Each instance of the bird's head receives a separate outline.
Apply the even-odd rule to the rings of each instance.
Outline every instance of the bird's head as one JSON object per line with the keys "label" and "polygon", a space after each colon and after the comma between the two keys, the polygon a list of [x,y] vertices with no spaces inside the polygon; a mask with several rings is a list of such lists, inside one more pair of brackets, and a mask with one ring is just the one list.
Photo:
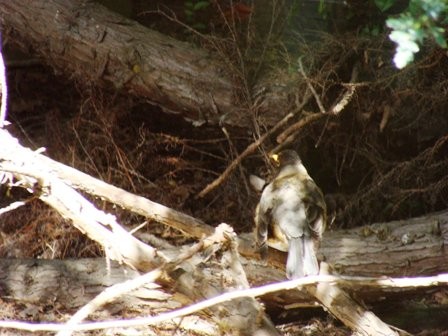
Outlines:
{"label": "bird's head", "polygon": [[274,164],[279,170],[283,170],[286,167],[290,166],[300,170],[301,173],[306,174],[307,174],[306,168],[303,166],[302,161],[297,153],[293,150],[284,150],[280,152],[269,155],[272,160]]}
{"label": "bird's head", "polygon": [[291,150],[284,150],[280,152],[272,154],[270,157],[276,166],[281,168],[282,167],[287,165],[291,165],[301,164],[301,160],[299,156],[295,151]]}

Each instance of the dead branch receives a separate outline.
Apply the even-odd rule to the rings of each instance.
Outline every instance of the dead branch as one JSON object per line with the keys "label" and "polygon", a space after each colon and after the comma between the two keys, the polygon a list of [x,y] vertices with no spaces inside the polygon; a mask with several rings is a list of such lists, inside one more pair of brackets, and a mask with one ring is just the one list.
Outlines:
{"label": "dead branch", "polygon": [[51,175],[56,176],[72,187],[83,191],[91,195],[110,202],[124,208],[153,220],[174,228],[194,237],[199,238],[213,234],[214,228],[197,219],[157,203],[151,201],[143,197],[137,196],[122,189],[113,186],[71,167],[64,165],[45,156],[34,153],[27,149],[19,145],[18,141],[7,132],[0,129],[0,139],[4,145],[0,149],[0,157],[2,165],[18,163],[17,158],[26,157],[29,163],[28,168],[40,166],[41,170],[33,170],[31,173],[41,181],[45,181],[47,176]]}
{"label": "dead branch", "polygon": [[[238,252],[238,244],[236,240],[236,235],[228,225],[222,223],[217,229],[217,233],[221,233],[223,242],[219,244],[213,243],[201,255],[197,254],[185,262],[177,268],[178,277],[173,277],[177,280],[176,287],[179,291],[202,300],[215,297],[225,292],[230,292],[240,289],[249,289],[249,283]],[[258,301],[249,297],[242,297],[222,304],[216,307],[210,307],[213,317],[220,327],[221,332],[240,335],[253,335],[258,333],[270,335],[279,335],[273,324],[267,317]]]}
{"label": "dead branch", "polygon": [[[223,243],[225,240],[225,231],[229,229],[221,224],[215,231],[213,235],[195,244],[169,262],[162,265],[156,269],[134,279],[109,287],[75,313],[66,324],[67,328],[56,335],[61,336],[70,336],[75,329],[73,329],[74,327],[100,307],[108,303],[125,294],[135,290],[147,284],[153,283],[155,286],[155,283],[164,272],[168,273],[180,264],[211,245],[217,243]],[[231,231],[226,233],[227,235],[231,234]]]}
{"label": "dead branch", "polygon": [[[427,274],[435,274],[448,271],[448,260],[445,256],[448,239],[448,212],[443,212],[406,221],[373,224],[365,227],[344,231],[325,232],[321,248],[322,258],[335,267],[338,273],[372,276],[381,274],[391,276]],[[30,163],[29,167],[40,167],[40,171],[34,170],[33,174],[39,174],[39,181],[45,181],[45,177],[52,173],[66,183],[93,195],[168,226],[178,229],[190,236],[198,239],[211,235],[214,231],[213,227],[197,219],[118,188],[38,154],[22,148],[6,131],[0,130],[0,141],[5,146],[0,146],[0,166],[13,162],[21,166],[17,159],[28,157]],[[253,239],[251,234],[241,234],[238,241],[240,254],[255,260],[258,254],[252,245]],[[285,259],[285,254],[270,249],[269,264],[279,269],[277,276],[282,276]],[[248,272],[252,282],[256,283],[264,277],[257,279],[258,270],[254,269]],[[421,258],[423,250],[426,258]]]}
{"label": "dead branch", "polygon": [[[398,335],[398,333],[394,332],[387,324],[382,321],[372,312],[368,310],[353,299],[347,291],[336,285],[324,282],[320,282],[313,286],[306,287],[306,291],[316,298],[322,305],[336,317],[357,334],[366,336],[375,335]],[[321,263],[321,273],[326,272],[328,267],[323,267]]]}
{"label": "dead branch", "polygon": [[19,208],[24,205],[28,203],[31,200],[26,200],[28,201],[20,201],[14,202],[9,205],[5,207],[0,209],[0,215],[1,215],[10,211],[12,211]]}
{"label": "dead branch", "polygon": [[217,188],[222,182],[226,180],[233,171],[242,161],[246,157],[252,153],[270,136],[286,125],[294,116],[301,112],[303,106],[305,106],[308,101],[310,96],[309,94],[305,94],[303,101],[297,109],[287,114],[272,128],[260,137],[254,142],[249,145],[237,158],[233,160],[230,164],[220,176],[209,184],[199,193],[197,197],[203,197],[213,190]]}
{"label": "dead branch", "polygon": [[342,93],[341,98],[337,99],[333,105],[328,111],[329,114],[336,116],[343,110],[350,101],[357,87],[367,85],[364,83],[356,83],[358,79],[359,71],[357,63],[352,69],[351,77],[349,83],[343,85],[346,89],[346,91]]}
{"label": "dead branch", "polygon": [[[310,114],[301,119],[297,122],[290,126],[277,137],[277,141],[280,145],[274,148],[273,152],[277,151],[294,140],[295,135],[290,133],[296,133],[297,131],[310,123],[318,120],[325,116],[332,115],[338,115],[349,102],[355,91],[357,85],[352,83],[347,85],[348,88],[336,103],[327,111],[324,107],[317,93],[305,72],[301,61],[299,61],[299,68],[300,72],[305,79],[309,90],[314,97],[319,107],[321,113]],[[307,104],[310,97],[309,92],[305,94],[303,101],[297,109],[289,113],[273,127],[251,144],[235,159],[230,163],[226,169],[220,176],[205,187],[198,195],[198,197],[203,197],[223,183],[238,165],[239,166],[243,159],[256,150],[266,139],[286,125],[292,118],[302,111],[303,107]],[[358,72],[355,66],[352,72],[352,82],[356,81]]]}
{"label": "dead branch", "polygon": [[324,117],[328,117],[328,115],[320,113],[309,113],[297,122],[290,126],[284,131],[279,135],[278,135],[276,140],[280,144],[273,149],[274,152],[279,151],[279,149],[285,146],[293,141],[296,135],[290,133],[295,133],[299,130],[308,125],[323,118]]}
{"label": "dead branch", "polygon": [[102,306],[112,301],[118,297],[131,291],[139,288],[146,284],[153,283],[162,275],[162,268],[160,267],[135,279],[109,287],[75,313],[65,325],[65,328],[58,333],[57,336],[70,336],[80,322]]}
{"label": "dead branch", "polygon": [[4,130],[0,130],[0,141],[3,145],[0,149],[0,170],[15,174],[24,187],[34,191],[36,196],[55,209],[65,218],[70,218],[75,226],[93,240],[97,241],[104,249],[108,257],[119,262],[142,270],[151,268],[161,263],[164,258],[157,254],[154,248],[139,241],[120,226],[113,215],[107,214],[99,210],[89,201],[58,178],[54,176],[47,166],[38,159],[40,155],[19,145],[17,141]]}
{"label": "dead branch", "polygon": [[347,88],[334,102],[331,108],[325,109],[316,91],[312,85],[310,80],[304,70],[301,62],[299,62],[299,71],[305,79],[309,88],[313,95],[320,110],[320,113],[309,114],[297,122],[290,126],[280,134],[278,135],[276,140],[280,144],[274,149],[276,151],[294,141],[297,132],[305,126],[326,116],[337,116],[346,106],[350,101],[357,87],[365,84],[356,84],[358,76],[358,66],[353,66],[350,83],[343,85]]}
{"label": "dead branch", "polygon": [[[0,170],[15,174],[21,180],[25,187],[32,189],[35,195],[54,207],[64,215],[72,219],[75,225],[108,249],[112,258],[141,269],[164,263],[169,258],[160,253],[156,254],[149,246],[150,257],[143,255],[139,256],[139,249],[146,249],[148,246],[138,241],[116,223],[114,218],[96,210],[91,204],[60,180],[45,164],[41,155],[21,147],[6,131],[0,130],[0,139],[8,145],[0,151]],[[320,284],[306,290],[335,315],[351,328],[365,335],[374,334],[374,330],[381,330],[389,332],[388,327],[372,314],[356,304],[347,292],[338,286]],[[415,236],[414,240],[395,237],[394,234],[399,233],[401,228],[397,226],[385,227],[373,227],[365,234],[370,236],[370,244],[374,243],[377,237],[387,236],[389,245],[399,249],[410,243],[416,247],[420,244],[430,251],[431,241],[438,247],[438,251],[443,251],[443,244],[439,246],[435,237],[445,237],[448,233],[448,220],[441,214],[434,229],[425,224],[426,236],[421,234]],[[212,276],[204,276],[204,268],[199,276],[195,272],[204,261],[200,256],[184,262],[182,266],[184,270],[180,277],[173,277],[178,283],[178,290],[196,297],[214,297],[230,287],[223,288],[221,279],[215,283],[211,282]],[[224,282],[228,285],[234,283],[234,288],[248,287],[248,283],[238,255],[236,244],[230,243],[234,247],[222,254],[217,264],[223,266],[222,272],[230,272]],[[240,331],[247,327],[247,320],[241,316],[249,317],[255,321],[254,315],[260,314],[260,308],[255,300],[236,302],[239,309],[237,315],[233,314],[234,306],[225,309],[230,325]],[[123,236],[129,241],[121,247],[134,246],[136,250],[129,255],[122,252],[122,248],[109,245],[114,244],[119,245],[115,233],[120,237],[120,242],[123,243]],[[345,242],[340,251],[350,251],[348,240],[344,238],[339,240]],[[261,327],[271,329],[272,325],[267,319],[263,319]],[[333,263],[337,269],[341,270],[340,259]],[[191,291],[191,283],[198,283],[192,288],[199,288],[200,292]],[[369,248],[368,237],[363,242],[364,249]],[[215,246],[212,250],[212,255],[222,248]],[[284,255],[278,260],[280,265],[284,266]],[[358,262],[360,252],[359,247],[356,251]],[[368,325],[375,325],[374,329],[369,329]],[[447,266],[446,261],[441,263],[443,267]],[[221,306],[219,316],[223,318]],[[251,330],[259,327],[255,324]],[[111,227],[110,232],[105,226]],[[406,261],[410,265],[410,258]]]}
{"label": "dead branch", "polygon": [[303,67],[302,58],[302,57],[298,59],[299,71],[302,76],[303,76],[307,84],[308,89],[310,90],[319,108],[320,112],[324,114],[326,111],[325,107],[324,107],[322,102],[312,84]]}
{"label": "dead branch", "polygon": [[[0,259],[0,285],[3,290],[0,297],[30,304],[41,305],[56,301],[65,309],[77,309],[86,304],[105,289],[140,276],[138,272],[115,262],[111,263],[110,269],[106,269],[106,261],[102,258],[90,258],[88,259],[62,260]],[[408,297],[424,297],[429,295],[428,289],[446,285],[446,273],[435,276],[427,277],[409,277],[399,278],[322,275],[316,279],[320,282],[328,282],[339,286],[348,291],[353,292],[365,302],[378,304],[380,301],[387,305],[397,294]],[[279,298],[283,289],[288,290],[295,288],[296,283],[286,284],[281,276],[274,278],[272,272],[267,265],[257,265],[260,286],[252,289],[258,288],[257,296],[262,296],[267,306],[272,308],[274,295],[268,294],[277,292]],[[312,298],[295,291],[287,293],[282,303],[286,309],[295,306],[306,307],[313,306]],[[137,309],[138,301],[128,298],[124,301],[127,306]],[[249,261],[243,258],[242,262],[248,274],[255,269],[246,265]],[[168,300],[167,294],[160,293],[151,294],[161,296],[163,300]],[[26,276],[32,273],[33,277],[31,282],[26,280]],[[141,290],[144,298],[152,295]],[[164,250],[164,254],[171,254],[168,250]],[[155,292],[154,288],[150,287],[150,292]],[[58,279],[64,279],[63,283]]]}
{"label": "dead branch", "polygon": [[[141,270],[147,270],[165,264],[168,259],[160,252],[136,239],[120,226],[112,215],[108,215],[96,209],[92,204],[57,177],[39,159],[39,155],[20,146],[17,141],[4,130],[0,130],[0,141],[7,146],[0,148],[0,171],[10,172],[16,176],[26,188],[33,191],[36,196],[60,212],[62,216],[70,219],[77,228],[102,245],[110,258]],[[226,240],[231,239],[233,232],[229,226],[226,232],[220,225],[216,230],[220,236],[221,242],[214,236],[204,240],[205,246],[212,245],[207,260],[219,250],[219,264],[221,268],[222,276],[227,281],[210,282],[210,278],[204,276],[203,271],[199,274],[195,273],[200,265],[208,263],[203,257],[185,261],[182,267],[185,272],[176,272],[171,275],[177,283],[177,290],[194,299],[214,296],[231,288],[244,288],[249,286],[246,276],[239,260],[236,243],[230,243],[230,251],[222,250],[224,235]],[[253,334],[256,330],[267,329],[272,336],[276,333],[275,328],[262,310],[258,302],[253,300],[239,300],[220,307],[213,316],[221,321],[226,321],[226,327],[240,335]],[[103,302],[104,298],[100,297],[95,302],[75,317],[74,323],[97,305]],[[198,292],[193,291],[191,287],[198,288]],[[105,293],[104,297],[109,299],[109,294]],[[174,267],[175,263],[168,267]]]}

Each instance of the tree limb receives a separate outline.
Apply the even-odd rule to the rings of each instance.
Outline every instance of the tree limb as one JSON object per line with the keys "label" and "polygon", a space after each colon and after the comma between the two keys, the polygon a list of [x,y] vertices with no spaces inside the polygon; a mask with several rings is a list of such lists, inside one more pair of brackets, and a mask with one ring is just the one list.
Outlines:
{"label": "tree limb", "polygon": [[[388,223],[378,223],[350,230],[338,231],[328,231],[324,235],[320,251],[321,259],[332,265],[339,274],[352,274],[370,276],[381,275],[394,276],[444,273],[448,271],[447,247],[448,243],[448,211],[403,221],[396,221]],[[5,130],[0,130],[0,142],[5,146],[0,146],[0,166],[13,162],[21,167],[19,158],[28,157],[30,167],[41,167],[33,173],[39,175],[38,180],[45,181],[45,176],[52,174],[63,180],[67,184],[126,209],[173,228],[180,230],[186,234],[197,239],[213,234],[214,228],[200,220],[106,183],[42,155],[34,153],[22,147]],[[258,254],[253,244],[252,234],[241,234],[238,238],[239,252],[247,258],[256,259]],[[268,263],[280,270],[277,276],[281,275],[285,262],[285,254],[270,248]],[[248,272],[249,276],[258,274],[257,269]],[[255,275],[250,281],[258,282]]]}
{"label": "tree limb", "polygon": [[[0,130],[0,140],[7,145],[0,149],[0,170],[12,173],[23,181],[24,186],[32,189],[35,195],[59,211],[62,215],[70,218],[78,228],[103,245],[111,258],[143,270],[153,268],[170,259],[161,253],[156,253],[153,248],[135,239],[116,222],[113,216],[107,215],[99,211],[91,204],[62,181],[45,163],[43,156],[22,147],[5,130]],[[336,316],[353,329],[364,335],[373,335],[378,332],[393,335],[392,331],[374,315],[361,307],[350,297],[349,293],[338,286],[325,284],[318,284],[307,289],[308,293],[312,295]],[[406,245],[414,244],[430,251],[433,246],[443,251],[445,244],[440,243],[440,238],[446,240],[448,233],[448,218],[442,214],[433,227],[425,225],[422,234],[406,232],[401,236],[393,236],[400,233],[401,226],[371,226],[363,233],[367,236],[362,245],[367,250],[381,238],[397,250],[408,249]],[[199,278],[194,272],[202,261],[192,261],[184,264],[185,271],[179,278],[175,277],[179,284],[178,289],[191,295],[191,284],[197,282],[196,288],[201,288],[200,293],[193,294],[194,296],[203,295],[207,297],[213,296],[222,291],[219,283],[210,283],[211,277],[206,277],[204,282],[203,269]],[[248,282],[240,262],[235,242],[234,248],[227,252],[228,257],[218,262],[225,272],[232,270],[224,282],[228,284],[233,280],[240,284],[235,288],[248,287]],[[241,320],[242,316],[250,317],[260,311],[256,302],[252,300],[237,303],[239,310],[245,309],[237,315],[232,314],[233,308],[227,309],[229,324],[241,332],[247,324],[246,318]],[[351,250],[347,238],[343,238],[342,251],[346,253]],[[268,320],[264,318],[263,327],[273,328]],[[446,260],[443,255],[442,267],[447,267]],[[208,226],[197,223],[200,229]],[[358,263],[360,249],[356,249]],[[407,265],[412,264],[407,254]],[[341,269],[338,259],[334,264]],[[231,261],[228,267],[223,266]],[[104,228],[108,225],[112,230]],[[393,263],[395,258],[389,258]],[[221,311],[220,318],[224,318]],[[404,235],[408,235],[405,241]]]}
{"label": "tree limb", "polygon": [[295,116],[302,111],[303,106],[305,106],[310,96],[309,94],[306,94],[303,101],[300,106],[295,110],[288,113],[274,126],[252,143],[235,159],[231,163],[220,176],[205,187],[198,195],[198,197],[203,197],[210,192],[218,187],[222,182],[226,180],[233,171],[242,161],[246,157],[252,153],[265,141],[273,134],[283,127]]}

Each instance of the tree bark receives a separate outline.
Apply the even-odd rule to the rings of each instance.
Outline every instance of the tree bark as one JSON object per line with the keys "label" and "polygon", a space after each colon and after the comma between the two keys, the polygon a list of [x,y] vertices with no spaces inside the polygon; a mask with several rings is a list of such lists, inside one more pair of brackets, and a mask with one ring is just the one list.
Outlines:
{"label": "tree bark", "polygon": [[[65,217],[70,218],[75,226],[102,245],[110,258],[142,270],[146,270],[164,266],[177,260],[137,240],[118,224],[113,216],[101,212],[69,186],[74,184],[81,188],[121,206],[136,211],[134,202],[151,204],[152,202],[100,182],[93,178],[79,178],[76,170],[64,166],[20,146],[17,141],[5,131],[0,130],[0,139],[4,146],[0,148],[0,170],[13,175],[27,188],[43,201],[52,206]],[[385,224],[370,226],[356,232],[356,239],[348,239],[348,234],[329,245],[335,246],[345,264],[332,263],[341,270],[341,264],[350,267],[350,257],[354,253],[359,254],[358,242],[360,233],[365,237],[363,244],[366,249],[369,262],[377,265],[383,256],[387,258],[382,264],[399,266],[404,257],[408,265],[420,265],[418,261],[425,248],[425,264],[429,261],[432,271],[447,268],[444,248],[448,230],[447,213],[441,213],[432,219],[434,225],[422,224],[422,220],[416,220],[412,228]],[[194,300],[200,297],[211,297],[230,288],[249,288],[247,274],[253,279],[257,279],[256,273],[243,270],[237,249],[238,244],[230,242],[232,249],[226,250],[218,246],[211,253],[220,252],[215,256],[219,271],[207,273],[208,269],[203,269],[198,273],[194,272],[202,265],[210,264],[210,255],[188,266],[193,260],[186,262],[183,274],[170,276],[178,283],[177,288]],[[392,330],[374,315],[360,306],[350,297],[349,292],[334,284],[319,284],[307,291],[336,316],[353,329],[364,335],[372,335],[379,332],[392,335]],[[220,318],[224,318],[234,331],[242,335],[251,334],[260,328],[274,332],[272,324],[265,316],[255,300],[248,298],[221,305],[229,308],[217,311]],[[137,207],[142,215],[146,215],[156,219],[167,218],[166,224],[192,234],[211,231],[211,227],[191,217],[183,215],[189,222],[194,223],[192,231],[183,223],[168,220],[172,218],[182,218],[182,214],[160,205],[155,207]],[[251,245],[251,239],[240,239],[241,247],[239,252],[247,257],[253,257],[255,253]],[[284,268],[284,254],[275,254],[271,252],[270,263]],[[408,254],[409,245],[413,245],[419,251],[418,255]],[[290,300],[295,295],[290,295],[281,303],[298,303],[299,299]],[[283,270],[278,274],[276,279],[284,277]],[[257,316],[263,316],[259,326]],[[273,270],[262,274],[272,274],[277,272]],[[389,252],[398,255],[394,258],[390,256]],[[308,302],[310,297],[301,293]],[[359,256],[356,256],[355,262],[359,264]],[[250,265],[251,261],[246,261],[243,265]],[[214,282],[216,273],[220,275]],[[223,277],[227,279],[222,286]],[[248,324],[249,320],[257,323]],[[408,272],[410,267],[403,269]],[[264,278],[264,282],[271,280]],[[1,179],[8,180],[7,176]],[[95,189],[98,184],[101,188]],[[327,253],[332,252],[331,247]],[[198,291],[191,290],[196,287]],[[64,182],[60,175],[64,176]],[[343,244],[337,244],[342,240]]]}
{"label": "tree bark", "polygon": [[[44,260],[0,259],[0,298],[4,300],[13,300],[19,303],[41,306],[51,305],[57,302],[59,308],[71,310],[81,307],[107,288],[116,284],[138,277],[139,273],[113,261],[108,269],[105,259],[95,259],[59,260]],[[381,284],[377,280],[365,281],[355,286],[348,279],[345,285],[341,284],[337,287],[344,288],[347,292],[356,292],[356,297],[371,305],[375,305],[375,311],[382,311],[384,315],[398,320],[403,312],[403,317],[419,307],[410,308],[405,312],[400,310],[407,307],[400,307],[393,311],[389,310],[392,303],[397,308],[397,297],[401,301],[412,298],[416,301],[433,296],[439,290],[443,296],[447,276],[445,275],[445,285],[439,284],[435,281],[426,281],[427,286],[418,287],[425,278],[408,279],[408,286],[385,286]],[[115,301],[108,308],[113,310],[127,308],[138,310],[145,307],[160,311],[179,308],[182,303],[178,302],[179,297],[172,294],[172,290],[168,290],[150,285],[121,297]],[[316,307],[312,303],[313,298],[304,291],[288,290],[278,292],[264,295],[262,299],[269,311],[286,312],[291,311],[295,308],[305,309],[309,307]],[[333,300],[337,303],[324,302],[329,306],[336,304],[343,305],[339,312],[349,312],[351,308],[344,308],[345,303],[350,302],[352,298],[334,292],[334,288],[329,292],[333,294],[328,296],[328,290],[322,287],[331,286],[323,281],[317,289],[310,289],[311,294],[321,297],[316,291],[322,291],[324,300]],[[203,280],[215,285],[220,281],[220,270],[221,266],[211,263]],[[188,288],[190,293],[196,295],[196,300],[203,300],[204,296],[213,286],[202,284],[203,285]],[[190,262],[182,266],[183,270],[192,267],[196,267],[200,258],[196,257]],[[443,303],[439,307],[439,311],[448,309]],[[354,316],[340,317],[354,321]],[[270,280],[266,274],[266,281]],[[443,318],[442,324],[447,321]],[[216,295],[220,293],[210,293]]]}
{"label": "tree bark", "polygon": [[[38,53],[54,68],[83,83],[89,82],[118,89],[124,92],[143,97],[160,106],[167,111],[178,113],[198,124],[205,123],[216,124],[223,122],[236,126],[251,127],[252,119],[246,104],[238,101],[236,93],[239,89],[225,65],[215,54],[161,34],[112,12],[92,1],[76,0],[30,0],[18,1],[0,0],[0,14],[6,37],[28,49],[33,49]],[[263,99],[258,100],[259,114],[266,124],[272,124],[280,118],[279,110],[285,109],[290,99],[290,93],[283,92],[285,85],[278,84],[270,86],[268,81],[258,85],[257,92],[263,92]]]}
{"label": "tree bark", "polygon": [[[117,223],[113,215],[102,212],[49,170],[49,166],[42,160],[35,160],[40,155],[22,147],[5,131],[0,129],[0,141],[3,145],[0,149],[0,170],[2,180],[13,180],[12,176],[21,181],[22,186],[32,190],[35,196],[52,207],[64,217],[72,221],[73,225],[101,245],[109,258],[142,271],[152,270],[158,268],[156,279],[162,283],[176,285],[176,290],[184,294],[193,301],[210,297],[237,288],[248,288],[249,284],[239,259],[233,229],[223,224],[214,230],[214,234],[203,240],[190,250],[201,255],[195,258],[187,254],[188,260],[179,259],[179,247],[171,258],[161,252],[138,240]],[[225,330],[237,335],[252,335],[259,331],[265,331],[270,335],[278,334],[274,326],[263,310],[261,305],[253,298],[244,298],[223,303],[218,307],[211,307],[212,317],[218,325],[224,321]],[[212,273],[218,277],[205,276],[206,270],[201,268],[214,259],[218,259],[212,263],[217,265]],[[201,248],[208,249],[207,244],[212,246],[211,250],[205,253]],[[168,280],[163,278],[163,270],[169,274]],[[207,257],[202,257],[203,252]]]}
{"label": "tree bark", "polygon": [[[448,211],[442,212],[408,220],[374,224],[350,230],[329,231],[324,233],[320,251],[320,259],[333,266],[336,272],[345,275],[372,276],[409,276],[430,275],[448,272]],[[199,239],[213,233],[214,228],[200,220],[142,197],[133,194],[92,177],[20,146],[14,138],[4,131],[0,131],[0,139],[4,146],[0,148],[0,170],[5,170],[5,166],[25,168],[29,167],[40,181],[45,181],[49,176],[54,175],[69,185],[87,192],[96,197],[103,199],[141,215],[179,230],[192,237]],[[271,273],[273,281],[284,278],[285,253],[270,249],[268,262],[273,268]],[[238,239],[239,251],[242,256],[252,259],[258,258],[258,252],[254,249],[252,234],[241,234]],[[248,272],[250,282],[257,283],[268,280],[259,274],[255,268]],[[144,261],[150,254],[141,254]],[[34,167],[40,167],[37,171]]]}

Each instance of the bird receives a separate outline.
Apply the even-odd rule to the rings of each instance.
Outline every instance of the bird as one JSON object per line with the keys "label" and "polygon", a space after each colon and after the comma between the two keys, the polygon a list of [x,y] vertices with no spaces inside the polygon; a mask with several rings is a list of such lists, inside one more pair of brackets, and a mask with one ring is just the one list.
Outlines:
{"label": "bird", "polygon": [[255,237],[262,259],[267,257],[268,246],[288,253],[286,265],[286,275],[288,279],[295,279],[320,273],[316,252],[326,226],[327,217],[325,200],[321,190],[310,176],[296,151],[288,149],[270,156],[277,166],[277,172],[272,181],[265,186],[261,194],[260,200],[255,211]]}

